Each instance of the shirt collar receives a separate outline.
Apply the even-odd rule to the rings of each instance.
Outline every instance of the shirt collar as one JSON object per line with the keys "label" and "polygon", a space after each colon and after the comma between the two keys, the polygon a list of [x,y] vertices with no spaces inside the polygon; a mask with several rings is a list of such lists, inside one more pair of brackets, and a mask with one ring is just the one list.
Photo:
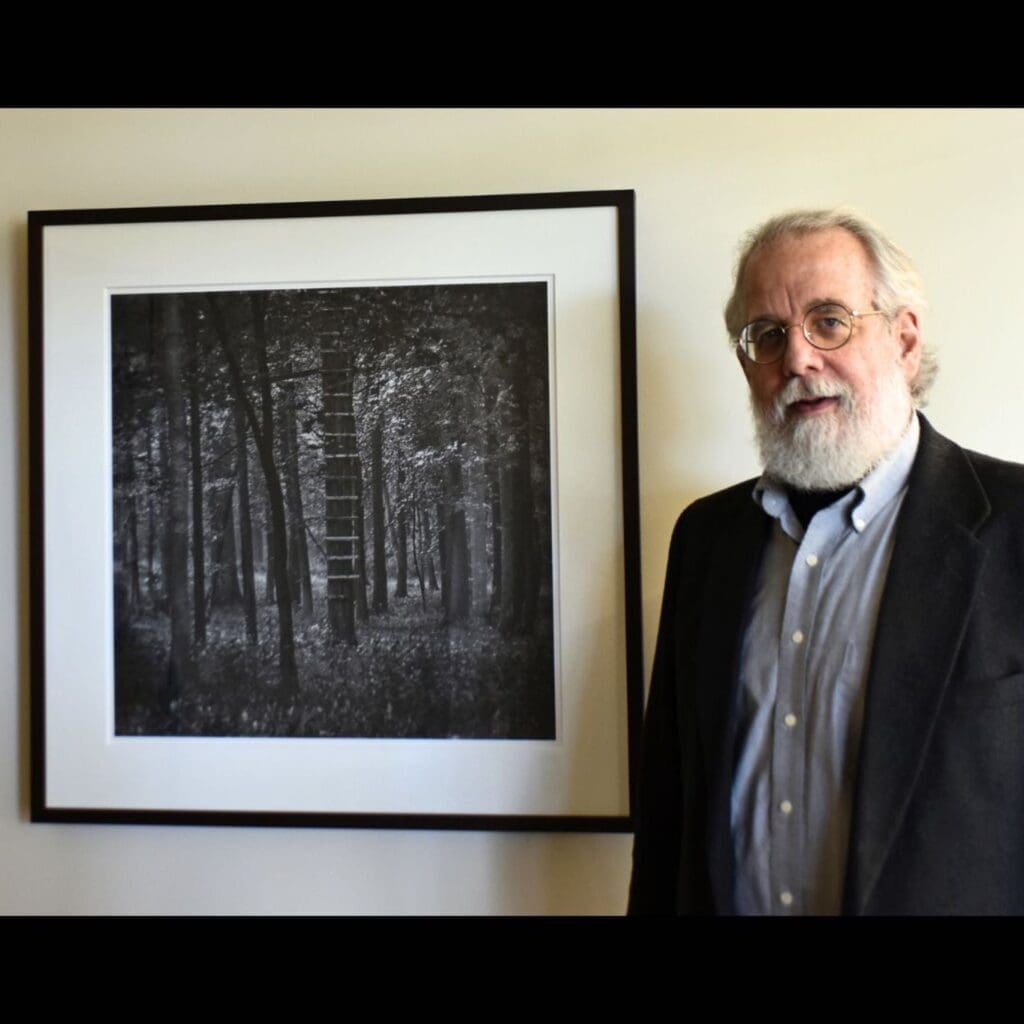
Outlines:
{"label": "shirt collar", "polygon": [[[920,435],[918,415],[914,412],[902,437],[891,453],[863,479],[843,501],[852,528],[859,533],[863,531],[878,512],[905,488],[917,451]],[[753,499],[769,516],[780,520],[787,532],[793,534],[794,528],[801,537],[804,531],[797,520],[790,504],[786,488],[765,473],[756,482],[752,495]]]}

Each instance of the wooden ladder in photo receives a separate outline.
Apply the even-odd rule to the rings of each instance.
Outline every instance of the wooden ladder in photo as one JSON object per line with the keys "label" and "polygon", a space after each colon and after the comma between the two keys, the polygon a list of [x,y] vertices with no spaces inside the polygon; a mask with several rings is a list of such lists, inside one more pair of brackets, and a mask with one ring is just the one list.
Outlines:
{"label": "wooden ladder in photo", "polygon": [[327,565],[327,593],[328,619],[333,636],[350,644],[356,644],[356,590],[360,580],[358,545],[361,539],[358,521],[362,514],[356,427],[353,403],[354,369],[351,353],[341,351],[341,335],[337,332],[321,332],[319,336],[322,374],[325,483],[325,550]]}

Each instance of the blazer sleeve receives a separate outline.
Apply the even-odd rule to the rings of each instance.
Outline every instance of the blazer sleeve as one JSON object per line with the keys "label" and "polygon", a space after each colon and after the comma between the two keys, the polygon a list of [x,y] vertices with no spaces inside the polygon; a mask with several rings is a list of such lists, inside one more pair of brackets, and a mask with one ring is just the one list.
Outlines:
{"label": "blazer sleeve", "polygon": [[692,576],[691,539],[700,535],[693,522],[695,509],[692,505],[677,521],[670,546],[653,670],[643,728],[632,873],[628,909],[630,915],[701,913],[710,910],[710,888],[703,862],[703,816],[694,805],[694,795],[700,769],[688,666],[690,659],[685,605],[692,602]]}

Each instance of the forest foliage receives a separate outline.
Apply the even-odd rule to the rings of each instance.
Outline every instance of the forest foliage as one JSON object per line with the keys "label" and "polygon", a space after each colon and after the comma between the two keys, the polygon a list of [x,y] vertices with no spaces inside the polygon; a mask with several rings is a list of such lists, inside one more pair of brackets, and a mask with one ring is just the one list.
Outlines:
{"label": "forest foliage", "polygon": [[111,298],[114,441],[115,729],[122,734],[554,738],[555,695],[552,607],[552,526],[548,375],[548,296],[544,282],[118,294]]}

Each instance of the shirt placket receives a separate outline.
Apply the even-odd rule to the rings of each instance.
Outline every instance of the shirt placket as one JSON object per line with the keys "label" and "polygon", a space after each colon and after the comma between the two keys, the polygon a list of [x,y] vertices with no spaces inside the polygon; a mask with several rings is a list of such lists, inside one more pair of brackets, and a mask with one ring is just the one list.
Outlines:
{"label": "shirt placket", "polygon": [[828,536],[830,527],[834,530],[838,519],[836,515],[819,514],[811,523],[797,547],[790,572],[779,640],[779,674],[773,730],[773,766],[771,790],[772,869],[773,902],[780,913],[805,914],[807,896],[803,882],[807,875],[807,745],[810,740],[809,730],[808,677],[821,575],[829,548],[836,538]]}

